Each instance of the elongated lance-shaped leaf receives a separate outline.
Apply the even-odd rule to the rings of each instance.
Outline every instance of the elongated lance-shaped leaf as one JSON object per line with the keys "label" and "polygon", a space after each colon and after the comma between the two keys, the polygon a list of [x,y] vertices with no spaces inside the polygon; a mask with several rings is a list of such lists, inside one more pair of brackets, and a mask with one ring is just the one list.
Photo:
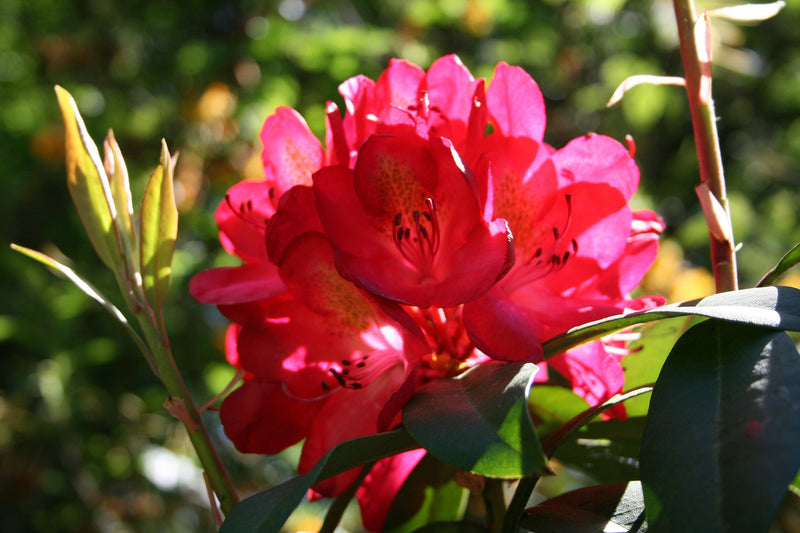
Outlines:
{"label": "elongated lance-shaped leaf", "polygon": [[122,312],[90,283],[69,267],[42,253],[35,250],[11,243],[11,248],[44,265],[61,273],[85,294],[96,301],[125,328],[140,349],[150,365],[152,370],[158,375],[152,354],[145,343],[132,327]]}
{"label": "elongated lance-shaped leaf", "polygon": [[548,471],[547,461],[529,414],[527,401],[537,366],[530,363],[510,363],[488,362],[474,367],[457,378],[433,381],[419,389],[404,408],[402,414],[403,423],[419,443],[437,458],[460,469],[496,478],[516,478]]}
{"label": "elongated lance-shaped leaf", "polygon": [[645,508],[641,483],[637,480],[631,482],[588,487],[569,492],[543,502],[527,510],[520,523],[525,531],[556,533],[575,533],[642,532],[649,531],[645,519]]}
{"label": "elongated lance-shaped leaf", "polygon": [[761,279],[757,285],[759,287],[767,286],[772,284],[785,273],[800,262],[800,243],[798,243],[782,257],[778,264],[774,267]]}
{"label": "elongated lance-shaped leaf", "polygon": [[294,478],[278,486],[259,493],[243,500],[234,507],[223,523],[219,533],[279,533],[284,523],[303,499],[310,488],[318,482],[355,468],[388,457],[420,447],[406,430],[396,430],[375,435],[350,440],[342,443],[333,448],[306,474]]}
{"label": "elongated lance-shaped leaf", "polygon": [[652,386],[643,386],[623,393],[617,394],[603,403],[592,407],[577,415],[572,419],[550,435],[542,445],[545,452],[550,457],[559,445],[568,437],[598,415],[616,405],[632,398],[652,392]]}
{"label": "elongated lance-shaped leaf", "polygon": [[172,257],[177,236],[178,222],[178,214],[174,196],[173,183],[174,168],[176,159],[171,157],[167,148],[166,142],[162,141],[161,163],[152,174],[145,191],[140,214],[141,219],[140,234],[140,267],[145,295],[148,303],[159,317],[165,301],[169,283]]}
{"label": "elongated lance-shaped leaf", "polygon": [[104,168],[110,183],[110,190],[117,213],[116,222],[119,230],[120,244],[125,271],[123,275],[124,282],[128,286],[123,288],[123,292],[136,295],[138,299],[142,300],[141,287],[141,274],[139,270],[139,259],[137,230],[133,223],[133,206],[128,173],[126,165],[120,149],[114,136],[113,131],[109,130],[104,145]]}
{"label": "elongated lance-shaped leaf", "polygon": [[117,228],[115,227],[116,209],[101,159],[96,146],[90,137],[72,96],[60,86],[56,86],[55,90],[65,125],[65,145],[68,188],[82,223],[92,244],[102,261],[114,272],[119,272],[122,260]]}
{"label": "elongated lance-shaped leaf", "polygon": [[790,337],[784,332],[754,326],[710,320],[693,327],[679,339],[665,362],[653,391],[642,443],[640,465],[650,532],[711,531],[726,533],[766,532],[800,465],[800,357]]}
{"label": "elongated lance-shaped leaf", "polygon": [[800,290],[790,287],[781,287],[771,286],[720,293],[690,301],[658,307],[650,310],[614,316],[585,324],[574,328],[545,342],[543,346],[545,358],[550,357],[585,342],[634,325],[679,316],[698,316],[745,324],[792,331],[800,331]]}

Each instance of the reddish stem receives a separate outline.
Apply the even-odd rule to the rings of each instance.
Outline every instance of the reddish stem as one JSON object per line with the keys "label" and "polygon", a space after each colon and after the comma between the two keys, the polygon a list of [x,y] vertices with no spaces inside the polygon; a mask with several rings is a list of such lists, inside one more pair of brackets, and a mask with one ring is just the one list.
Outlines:
{"label": "reddish stem", "polygon": [[[673,0],[678,28],[682,61],[685,73],[686,87],[696,143],[701,181],[705,182],[722,207],[730,220],[730,214],[726,194],[724,175],[713,101],[710,90],[711,76],[710,51],[705,43],[698,43],[695,31],[697,19],[693,0]],[[728,239],[721,237],[718,232],[710,231],[711,258],[717,293],[738,289],[735,249],[732,236]]]}

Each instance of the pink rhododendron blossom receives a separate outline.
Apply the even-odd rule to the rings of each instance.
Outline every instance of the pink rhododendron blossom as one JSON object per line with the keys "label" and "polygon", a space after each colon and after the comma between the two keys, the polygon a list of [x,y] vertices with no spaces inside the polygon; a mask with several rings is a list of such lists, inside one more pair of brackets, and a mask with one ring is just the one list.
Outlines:
{"label": "pink rhododendron blossom", "polygon": [[[360,75],[340,85],[345,114],[332,102],[327,103],[324,147],[294,110],[280,108],[266,120],[261,135],[266,179],[245,181],[233,187],[215,214],[224,248],[244,261],[241,266],[212,269],[193,277],[190,289],[197,300],[216,305],[231,322],[226,345],[228,361],[245,372],[244,383],[224,400],[220,414],[227,434],[241,451],[273,454],[305,438],[299,468],[303,473],[340,441],[387,430],[399,422],[399,412],[417,388],[429,381],[451,377],[485,360],[528,361],[545,365],[568,381],[573,391],[594,406],[622,390],[624,378],[619,361],[626,353],[624,342],[610,339],[581,346],[543,362],[542,342],[582,323],[629,310],[656,306],[661,299],[629,296],[655,258],[662,221],[650,211],[633,212],[627,204],[638,186],[639,172],[628,150],[610,137],[586,135],[557,150],[544,143],[545,105],[536,83],[523,70],[500,62],[490,83],[473,77],[456,56],[445,56],[425,70],[405,61],[394,60],[375,82]],[[381,529],[393,497],[424,452],[418,450],[377,462],[357,492],[366,528]],[[355,470],[315,485],[316,493],[335,497],[359,476]],[[611,416],[625,416],[621,406]]]}

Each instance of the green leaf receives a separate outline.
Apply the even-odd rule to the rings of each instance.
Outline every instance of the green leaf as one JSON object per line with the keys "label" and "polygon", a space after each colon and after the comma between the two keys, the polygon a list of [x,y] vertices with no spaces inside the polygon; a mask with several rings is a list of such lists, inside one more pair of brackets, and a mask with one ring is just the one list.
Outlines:
{"label": "green leaf", "polygon": [[488,529],[485,527],[477,524],[465,522],[437,522],[435,523],[429,524],[415,530],[413,533],[487,533]]}
{"label": "green leaf", "polygon": [[593,533],[616,532],[643,532],[648,531],[644,511],[644,502],[641,483],[636,480],[628,483],[594,486],[572,491],[546,501],[527,510],[519,525],[530,531],[553,533]]}
{"label": "green leaf", "polygon": [[178,214],[173,191],[173,176],[176,159],[170,156],[166,143],[162,141],[161,163],[152,174],[145,191],[140,215],[141,219],[140,240],[140,267],[145,296],[151,307],[159,314],[163,308],[168,288],[173,253],[177,236],[178,222]]}
{"label": "green leaf", "polygon": [[509,478],[527,476],[547,470],[547,461],[528,412],[527,401],[536,368],[534,364],[489,362],[477,366],[455,378],[430,382],[417,391],[403,410],[402,417],[405,426],[421,445],[438,458],[460,469],[492,477]]}
{"label": "green leaf", "polygon": [[757,287],[761,287],[771,285],[786,272],[800,262],[800,243],[796,245],[784,255],[775,267],[774,267],[758,282]]}
{"label": "green leaf", "polygon": [[543,346],[545,357],[551,357],[568,349],[593,339],[634,325],[667,318],[691,315],[783,330],[800,331],[800,290],[790,287],[780,287],[770,286],[715,294],[696,300],[663,306],[645,311],[615,316],[581,325],[547,341]]}
{"label": "green leaf", "polygon": [[592,419],[610,408],[620,403],[624,402],[641,395],[651,392],[652,388],[648,386],[642,386],[623,393],[614,395],[603,403],[589,408],[575,417],[552,433],[548,437],[542,445],[545,452],[548,456],[552,455],[559,446],[564,441],[571,435],[585,425]]}
{"label": "green leaf", "polygon": [[543,436],[551,433],[576,416],[589,408],[589,404],[582,398],[569,389],[563,386],[540,384],[536,384],[529,397],[529,409],[538,433]]}
{"label": "green leaf", "polygon": [[[698,317],[677,317],[646,325],[640,332],[640,337],[629,344],[630,354],[623,358],[621,362],[625,375],[625,386],[631,388],[655,383],[661,369],[672,347],[681,335],[691,326],[704,320]],[[642,395],[626,402],[625,406],[628,416],[633,417],[647,415],[651,395]]]}
{"label": "green leaf", "polygon": [[617,483],[640,479],[639,462],[642,436],[646,419],[642,416],[623,420],[611,420],[590,422],[561,442],[553,456],[560,461],[572,464],[601,483]]}
{"label": "green leaf", "polygon": [[695,531],[754,532],[767,530],[800,465],[800,356],[788,334],[759,327],[712,320],[694,326],[677,342],[664,365],[653,392],[642,444],[641,471],[647,505],[648,521],[653,532]]}
{"label": "green leaf", "polygon": [[118,272],[121,264],[121,254],[117,230],[114,226],[117,214],[105,172],[96,146],[90,137],[72,96],[60,86],[56,86],[55,90],[65,125],[65,148],[68,189],[85,230],[92,244],[102,261],[114,272]]}
{"label": "green leaf", "polygon": [[119,232],[120,242],[127,270],[125,279],[130,280],[134,277],[134,272],[138,272],[138,265],[136,260],[138,256],[138,241],[135,234],[135,228],[133,222],[133,206],[129,178],[125,162],[118,144],[114,136],[113,131],[109,130],[104,145],[104,166],[107,178],[109,179],[110,191],[117,214],[116,220]]}
{"label": "green leaf", "polygon": [[439,522],[449,522],[457,520],[462,516],[467,500],[467,491],[452,480],[458,469],[437,459],[430,454],[426,454],[409,475],[396,495],[388,512],[383,530],[392,533],[409,533],[427,524]]}
{"label": "green leaf", "polygon": [[278,486],[259,493],[243,500],[234,507],[223,523],[219,533],[280,533],[282,526],[312,486],[318,482],[371,462],[420,447],[406,430],[398,430],[350,440],[342,443],[333,448],[306,474],[294,478]]}
{"label": "green leaf", "polygon": [[147,346],[141,338],[131,326],[127,319],[117,307],[103,295],[90,283],[67,266],[44,254],[35,250],[11,243],[11,248],[42,264],[59,272],[63,275],[88,296],[96,301],[113,317],[120,322],[136,343],[149,363],[151,368],[157,374],[154,360],[152,354]]}

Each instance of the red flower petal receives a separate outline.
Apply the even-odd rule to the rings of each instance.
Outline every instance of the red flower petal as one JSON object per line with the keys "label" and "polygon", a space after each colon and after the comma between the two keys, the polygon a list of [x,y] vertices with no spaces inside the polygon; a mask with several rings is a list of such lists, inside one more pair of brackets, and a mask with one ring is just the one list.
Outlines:
{"label": "red flower petal", "polygon": [[263,146],[262,157],[267,181],[275,188],[276,198],[294,185],[311,185],[311,175],[322,166],[324,158],[324,152],[320,141],[315,137],[302,117],[291,108],[279,107],[265,122],[260,135]]}
{"label": "red flower petal", "polygon": [[251,379],[235,390],[224,400],[220,412],[220,417],[226,434],[241,452],[250,453],[274,454],[300,441],[307,434],[315,416],[323,406],[325,402],[301,402],[293,400],[285,394],[280,383],[257,379]]}
{"label": "red flower petal", "polygon": [[404,60],[392,59],[388,67],[381,75],[376,82],[374,91],[375,99],[379,109],[392,105],[403,110],[414,108],[418,102],[419,90],[426,74],[420,67]]}
{"label": "red flower petal", "polygon": [[540,317],[531,313],[511,300],[498,288],[478,299],[463,306],[463,321],[470,339],[477,348],[496,360],[541,362],[543,357]]}
{"label": "red flower petal", "polygon": [[[341,390],[332,395],[318,414],[309,430],[298,467],[298,472],[302,474],[310,470],[326,452],[336,445],[347,440],[376,433],[379,413],[391,396],[402,384],[405,379],[406,369],[399,364],[385,370],[375,381],[368,386],[358,390]],[[313,486],[315,491],[325,496],[334,496],[339,494],[350,486],[358,474],[359,469],[355,469]]]}
{"label": "red flower petal", "polygon": [[561,188],[577,182],[598,183],[603,183],[619,190],[627,203],[636,190],[639,182],[639,171],[634,161],[625,147],[613,139],[600,135],[591,135],[574,139],[563,148],[557,151],[552,157],[558,170]]}
{"label": "red flower petal", "polygon": [[519,67],[513,67],[501,61],[497,66],[487,92],[488,109],[491,122],[497,131],[506,137],[524,137],[541,142],[543,138],[546,120],[543,96],[537,85],[527,73]]}
{"label": "red flower petal", "polygon": [[223,267],[207,270],[196,274],[189,283],[189,290],[192,296],[201,303],[218,305],[250,302],[271,297],[286,291],[286,287],[279,276],[277,267],[271,263],[263,262],[245,264],[238,267]]}
{"label": "red flower petal", "polygon": [[282,254],[289,242],[300,234],[310,231],[324,232],[317,212],[313,189],[306,186],[295,186],[284,193],[279,200],[277,212],[270,219],[267,225],[265,238],[268,255],[271,261],[276,264],[280,264]]}
{"label": "red flower petal", "polygon": [[456,305],[480,296],[504,273],[513,257],[513,248],[505,221],[485,222],[476,195],[474,182],[450,147],[439,139],[427,143],[411,138],[373,136],[361,151],[366,163],[357,162],[354,179],[348,170],[340,167],[327,167],[314,176],[318,211],[326,232],[334,245],[342,271],[369,291],[398,302],[425,307],[435,305],[444,307]]}
{"label": "red flower petal", "polygon": [[456,55],[447,55],[435,61],[428,70],[425,80],[425,87],[428,92],[430,103],[430,116],[429,123],[431,133],[451,140],[455,145],[460,147],[463,143],[466,136],[467,126],[472,108],[472,100],[477,83],[469,71]]}
{"label": "red flower petal", "polygon": [[395,497],[409,475],[427,452],[423,449],[418,449],[393,456],[377,462],[373,467],[356,493],[357,498],[361,512],[364,528],[370,531],[381,531],[390,510]]}
{"label": "red flower petal", "polygon": [[267,220],[275,212],[272,202],[273,192],[269,184],[262,180],[245,180],[231,188],[215,212],[215,218],[220,231],[220,240],[224,248],[230,253],[234,253],[245,261],[252,262],[266,259],[266,248],[264,240],[264,234]]}

